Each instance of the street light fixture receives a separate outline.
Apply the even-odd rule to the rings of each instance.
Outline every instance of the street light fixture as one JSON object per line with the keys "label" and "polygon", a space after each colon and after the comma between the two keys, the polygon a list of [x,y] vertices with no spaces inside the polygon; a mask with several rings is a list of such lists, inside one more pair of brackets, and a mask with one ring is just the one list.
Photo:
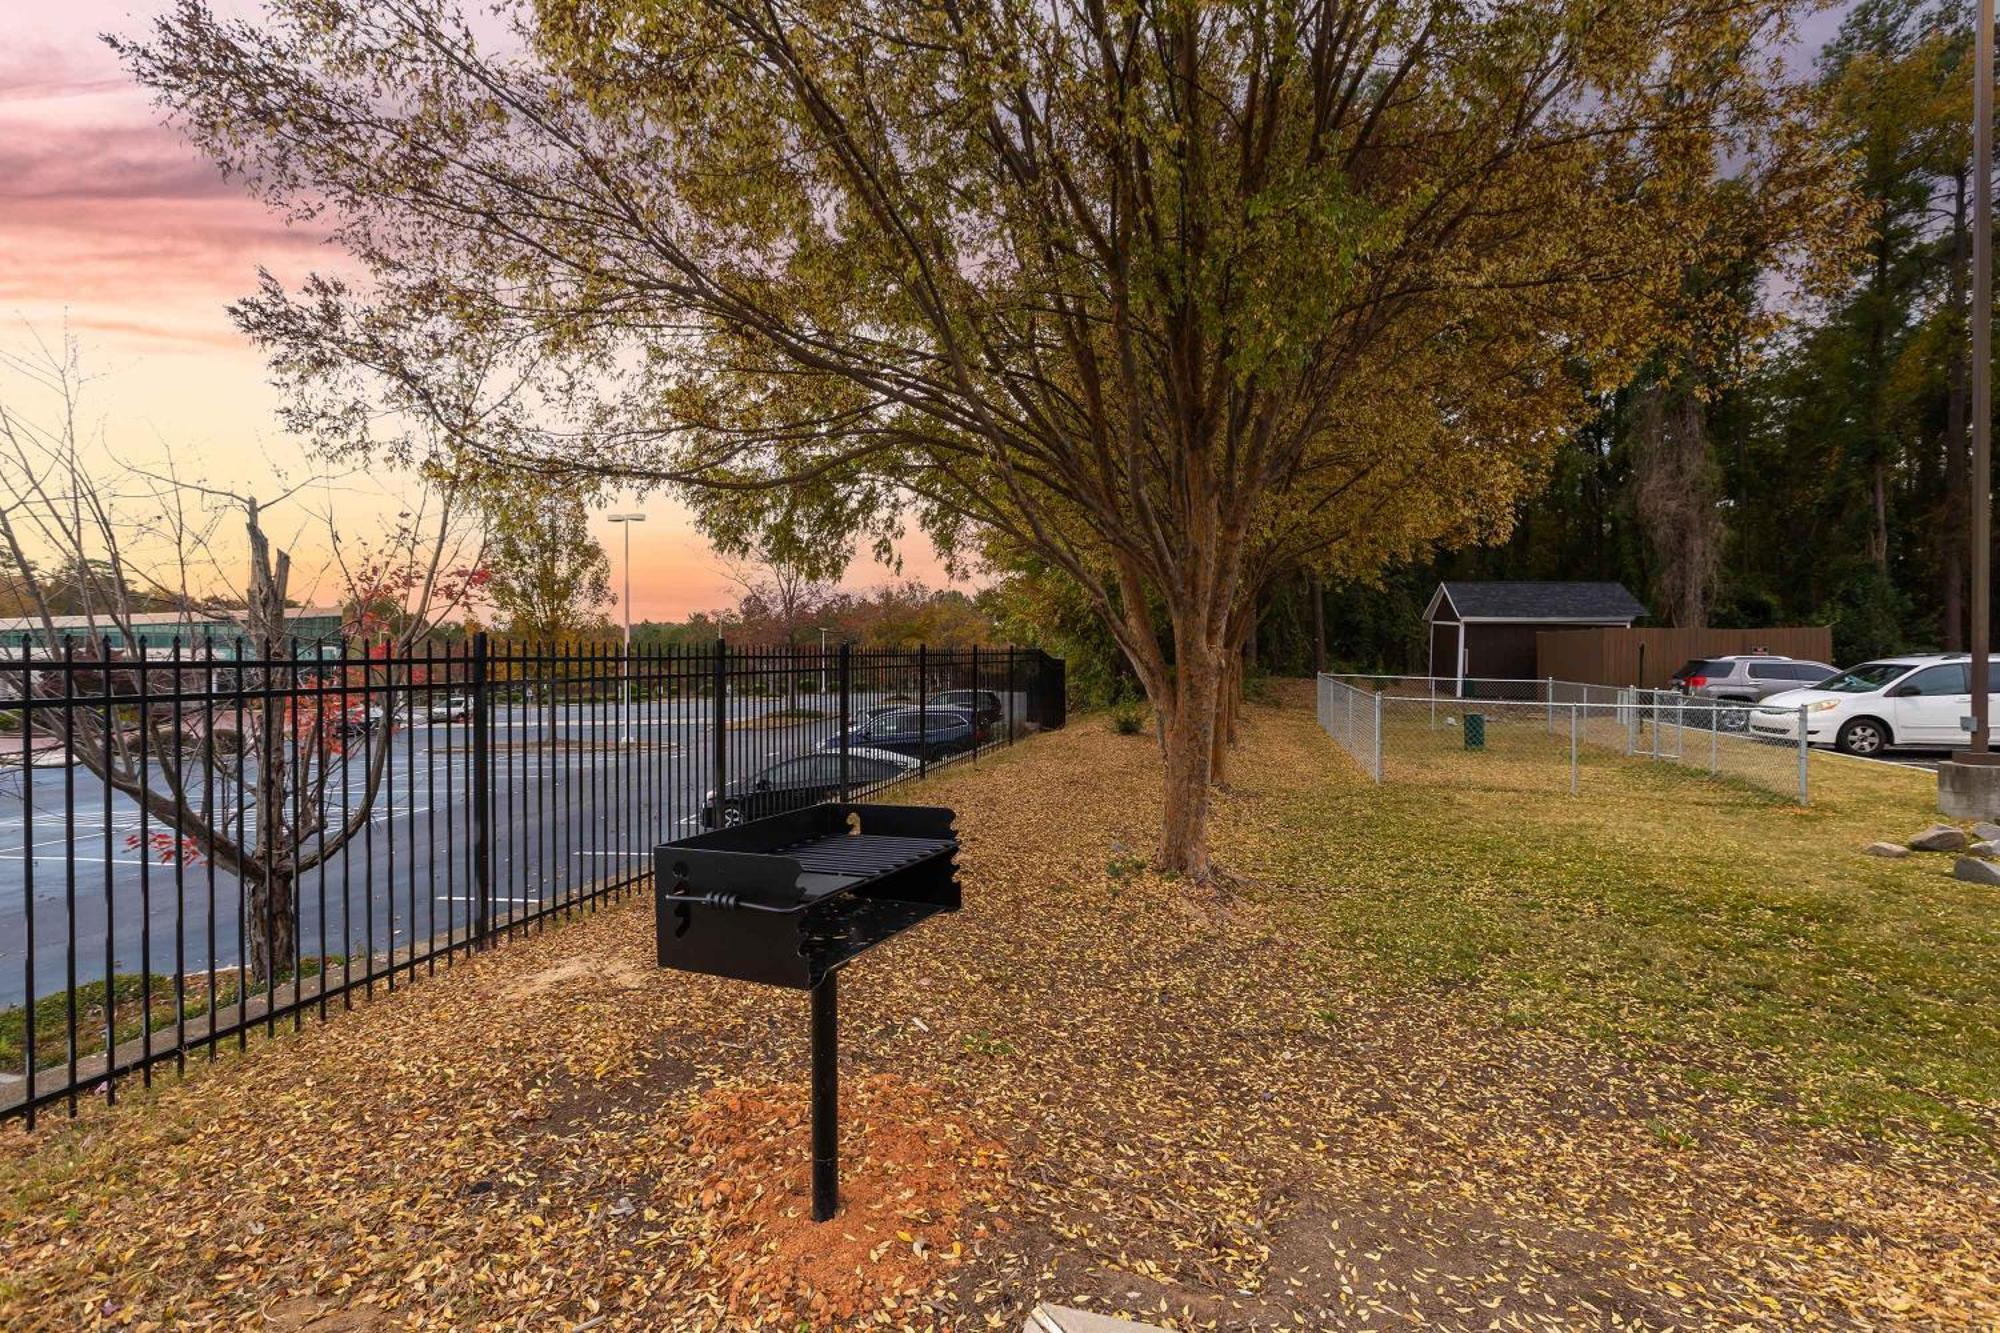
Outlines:
{"label": "street light fixture", "polygon": [[623,612],[623,648],[621,666],[621,725],[624,743],[631,742],[629,709],[630,697],[630,658],[631,644],[630,553],[631,525],[645,521],[645,513],[616,513],[608,516],[609,522],[620,525],[624,531],[622,608]]}

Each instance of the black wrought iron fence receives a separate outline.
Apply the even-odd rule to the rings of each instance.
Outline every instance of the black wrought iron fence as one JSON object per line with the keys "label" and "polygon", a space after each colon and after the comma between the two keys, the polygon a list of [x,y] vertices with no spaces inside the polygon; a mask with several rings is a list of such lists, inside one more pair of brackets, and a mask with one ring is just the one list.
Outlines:
{"label": "black wrought iron fence", "polygon": [[298,655],[212,640],[160,649],[25,645],[0,660],[0,1116],[26,1116],[94,1094],[115,1100],[120,1078],[214,1054],[221,1044],[339,1008],[649,881],[652,846],[700,827],[872,792],[1064,722],[1063,662],[1031,649],[696,648],[623,653],[616,645],[534,649],[476,638],[455,645],[346,645],[335,655]]}

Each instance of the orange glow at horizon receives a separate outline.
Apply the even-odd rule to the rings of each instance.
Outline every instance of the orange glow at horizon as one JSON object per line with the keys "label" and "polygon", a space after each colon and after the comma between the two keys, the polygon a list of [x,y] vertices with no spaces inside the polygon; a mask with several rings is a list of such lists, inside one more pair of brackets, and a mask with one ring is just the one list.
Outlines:
{"label": "orange glow at horizon", "polygon": [[[181,476],[270,495],[320,470],[300,441],[284,432],[262,359],[229,322],[227,305],[253,289],[260,264],[288,282],[340,261],[318,238],[269,214],[167,128],[97,35],[106,31],[135,36],[162,5],[157,0],[135,12],[128,0],[74,0],[62,6],[15,6],[0,53],[0,349],[33,357],[38,342],[55,348],[67,333],[79,338],[88,374],[86,433],[113,457],[150,465],[168,463]],[[633,620],[672,620],[734,604],[740,593],[677,499],[655,495],[612,497],[619,511],[645,511],[648,521],[631,527],[631,578]],[[347,532],[392,519],[399,499],[393,479],[376,478],[373,485],[339,486],[338,517]],[[273,537],[293,542],[301,573],[330,564],[323,525],[301,520]],[[903,574],[939,588],[951,582],[928,542],[917,536],[902,544]],[[593,527],[611,560],[613,590],[622,597],[625,577],[624,534],[600,515]],[[842,585],[859,590],[896,577],[864,555],[852,562]],[[38,407],[33,391],[0,367],[0,396],[28,411]],[[219,14],[253,18],[257,8],[243,0],[213,0]]]}

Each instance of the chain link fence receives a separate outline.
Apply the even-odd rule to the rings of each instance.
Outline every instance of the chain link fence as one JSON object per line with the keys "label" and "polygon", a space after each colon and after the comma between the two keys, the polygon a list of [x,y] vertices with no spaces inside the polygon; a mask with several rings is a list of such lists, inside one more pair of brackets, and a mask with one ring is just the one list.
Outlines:
{"label": "chain link fence", "polygon": [[1550,680],[1480,680],[1463,682],[1420,677],[1322,675],[1318,679],[1319,724],[1374,781],[1458,781],[1474,773],[1522,790],[1563,790],[1580,795],[1607,769],[1647,763],[1676,776],[1741,783],[1806,804],[1811,792],[1803,708],[1787,735],[1751,733],[1746,705],[1661,691]]}

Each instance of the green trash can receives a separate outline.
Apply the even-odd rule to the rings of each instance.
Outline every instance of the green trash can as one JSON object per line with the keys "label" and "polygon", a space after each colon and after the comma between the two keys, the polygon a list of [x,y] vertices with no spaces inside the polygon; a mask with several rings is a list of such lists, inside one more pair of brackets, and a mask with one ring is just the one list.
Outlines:
{"label": "green trash can", "polygon": [[1466,713],[1463,717],[1463,733],[1464,747],[1469,750],[1484,750],[1486,736],[1485,719],[1484,714],[1474,713]]}

